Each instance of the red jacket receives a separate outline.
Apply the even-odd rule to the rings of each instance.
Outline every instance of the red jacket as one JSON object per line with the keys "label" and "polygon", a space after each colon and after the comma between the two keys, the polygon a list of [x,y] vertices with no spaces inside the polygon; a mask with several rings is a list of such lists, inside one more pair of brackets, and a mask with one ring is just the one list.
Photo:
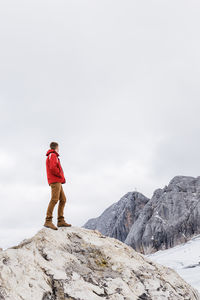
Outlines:
{"label": "red jacket", "polygon": [[61,166],[60,160],[58,156],[59,156],[59,153],[52,149],[49,149],[46,154],[47,157],[46,162],[47,180],[49,185],[52,183],[58,182],[62,183],[62,184],[66,182],[63,170]]}

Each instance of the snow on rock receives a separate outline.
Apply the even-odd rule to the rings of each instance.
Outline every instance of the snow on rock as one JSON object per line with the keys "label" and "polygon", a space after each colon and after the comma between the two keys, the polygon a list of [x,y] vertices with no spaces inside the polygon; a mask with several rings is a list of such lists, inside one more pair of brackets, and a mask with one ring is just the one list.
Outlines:
{"label": "snow on rock", "polygon": [[130,247],[119,241],[113,238],[106,237],[96,230],[92,230],[75,227],[69,228],[60,228],[56,231],[47,228],[43,228],[32,238],[23,240],[19,245],[9,248],[0,252],[0,300],[63,300],[67,299],[84,300],[113,299],[120,300],[124,299],[129,300],[162,300],[166,299],[187,300],[200,299],[198,292],[188,284],[173,270],[158,264],[138,253]]}
{"label": "snow on rock", "polygon": [[153,254],[146,256],[154,261],[174,269],[177,273],[200,292],[200,234],[186,243],[167,250],[161,250]]}

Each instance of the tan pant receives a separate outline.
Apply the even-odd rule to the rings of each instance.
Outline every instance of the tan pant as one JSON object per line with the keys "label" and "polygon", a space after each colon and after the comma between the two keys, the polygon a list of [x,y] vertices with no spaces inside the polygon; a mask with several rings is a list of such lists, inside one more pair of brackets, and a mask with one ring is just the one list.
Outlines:
{"label": "tan pant", "polygon": [[46,220],[52,220],[54,208],[58,201],[59,201],[58,210],[58,215],[57,213],[58,220],[62,220],[60,219],[64,218],[64,209],[66,201],[66,197],[61,183],[57,182],[58,183],[52,183],[50,184],[51,188],[51,199],[48,206],[46,214]]}

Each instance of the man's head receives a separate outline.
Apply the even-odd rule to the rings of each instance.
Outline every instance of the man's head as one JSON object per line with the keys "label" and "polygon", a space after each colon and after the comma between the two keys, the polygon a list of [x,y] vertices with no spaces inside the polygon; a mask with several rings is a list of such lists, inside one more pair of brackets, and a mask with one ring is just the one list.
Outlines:
{"label": "man's head", "polygon": [[57,152],[59,152],[59,146],[57,142],[51,142],[50,144],[50,148],[56,151]]}

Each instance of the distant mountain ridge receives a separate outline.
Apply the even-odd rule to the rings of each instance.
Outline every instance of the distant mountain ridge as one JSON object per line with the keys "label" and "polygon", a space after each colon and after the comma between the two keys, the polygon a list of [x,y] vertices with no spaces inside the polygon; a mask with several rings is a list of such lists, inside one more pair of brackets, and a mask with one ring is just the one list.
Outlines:
{"label": "distant mountain ridge", "polygon": [[172,179],[168,185],[161,189],[157,189],[153,194],[152,198],[149,199],[140,193],[136,192],[132,192],[128,193],[115,203],[108,208],[97,218],[88,220],[83,227],[90,229],[95,229],[108,236],[116,238],[131,246],[139,252],[146,254],[152,253],[162,249],[167,249],[185,242],[195,235],[200,233],[200,177],[195,178],[188,176],[177,176]]}
{"label": "distant mountain ridge", "polygon": [[124,242],[131,228],[133,223],[137,220],[140,212],[144,207],[149,200],[149,199],[140,193],[136,192],[129,192],[121,198],[118,202],[113,204],[105,210],[101,216],[97,218],[91,219],[83,226],[86,228],[91,229],[95,229],[99,230],[102,234],[119,239],[119,240]]}

